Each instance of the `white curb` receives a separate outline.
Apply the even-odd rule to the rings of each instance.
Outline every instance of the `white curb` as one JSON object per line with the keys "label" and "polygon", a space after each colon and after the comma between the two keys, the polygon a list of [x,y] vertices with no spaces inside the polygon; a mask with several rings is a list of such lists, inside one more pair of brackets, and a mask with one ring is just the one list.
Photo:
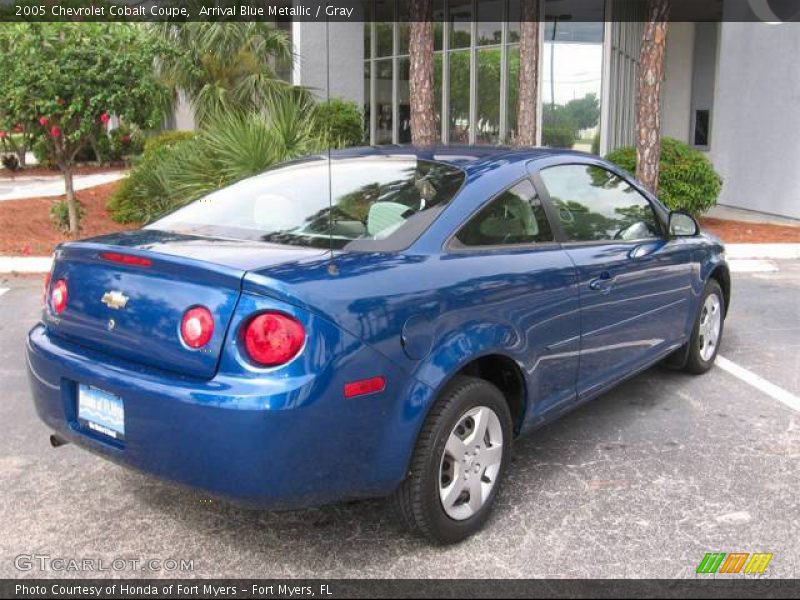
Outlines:
{"label": "white curb", "polygon": [[[50,197],[57,197],[65,194],[65,185],[62,177],[47,176],[43,177],[20,177],[16,179],[6,179],[0,180],[0,202],[11,200],[22,200],[31,198]],[[73,185],[75,191],[81,191],[123,179],[128,176],[127,170],[118,172],[100,173],[85,175],[75,175]]]}
{"label": "white curb", "polygon": [[46,273],[50,271],[52,263],[52,257],[35,257],[13,256],[0,256],[0,273]]}
{"label": "white curb", "polygon": [[800,243],[740,243],[736,244],[725,244],[726,254],[729,259],[800,259]]}
{"label": "white curb", "polygon": [[728,263],[731,273],[750,273],[773,272],[779,271],[778,265],[774,262],[770,260],[760,259],[730,259]]}

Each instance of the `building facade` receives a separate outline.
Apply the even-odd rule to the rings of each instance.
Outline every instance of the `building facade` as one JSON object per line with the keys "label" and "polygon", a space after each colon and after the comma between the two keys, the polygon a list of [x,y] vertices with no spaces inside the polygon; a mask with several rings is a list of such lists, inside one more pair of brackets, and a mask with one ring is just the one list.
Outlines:
{"label": "building facade", "polygon": [[[784,22],[800,16],[772,14],[767,1],[726,0],[714,4],[703,22],[671,22],[667,40],[665,78],[662,88],[662,134],[685,142],[707,154],[724,181],[720,204],[800,219],[800,87],[796,57],[800,55],[800,22]],[[541,3],[539,86],[539,144],[573,148],[602,154],[635,142],[635,99],[640,43],[644,18],[643,3],[636,0],[563,0]],[[512,144],[516,122],[517,82],[519,67],[520,0],[434,0],[436,114],[442,143]],[[369,144],[400,144],[410,142],[410,115],[407,5],[403,0],[369,0],[364,22],[294,22],[287,25],[297,56],[291,76],[292,83],[310,88],[319,98],[339,97],[355,101],[363,111],[365,139]],[[191,127],[191,114],[184,109],[175,125]]]}

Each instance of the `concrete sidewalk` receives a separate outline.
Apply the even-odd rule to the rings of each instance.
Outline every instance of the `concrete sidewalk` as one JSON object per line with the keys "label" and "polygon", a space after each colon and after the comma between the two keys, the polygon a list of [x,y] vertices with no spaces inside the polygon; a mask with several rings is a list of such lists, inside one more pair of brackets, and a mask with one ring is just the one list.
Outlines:
{"label": "concrete sidewalk", "polygon": [[[64,181],[62,175],[44,176],[24,176],[13,178],[0,178],[0,202],[10,200],[17,200],[29,198],[48,197],[57,197],[65,194]],[[129,171],[121,170],[101,173],[74,176],[74,189],[78,191],[119,180],[127,177]]]}
{"label": "concrete sidewalk", "polygon": [[724,205],[715,205],[704,214],[703,217],[718,219],[723,220],[762,224],[786,226],[795,226],[800,227],[800,220],[782,216],[776,215]]}

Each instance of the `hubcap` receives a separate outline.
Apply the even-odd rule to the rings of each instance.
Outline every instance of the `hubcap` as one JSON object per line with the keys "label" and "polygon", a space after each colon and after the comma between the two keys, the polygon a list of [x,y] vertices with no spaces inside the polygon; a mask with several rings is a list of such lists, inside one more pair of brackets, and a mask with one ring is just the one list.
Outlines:
{"label": "hubcap", "polygon": [[487,407],[480,406],[471,409],[461,416],[448,438],[440,464],[439,481],[440,500],[447,515],[455,520],[464,520],[478,512],[490,495],[496,483],[503,456],[503,436],[501,424],[495,412]]}
{"label": "hubcap", "polygon": [[722,317],[721,312],[721,304],[719,298],[716,294],[711,294],[706,299],[703,306],[700,319],[698,340],[700,356],[704,361],[708,361],[714,356],[718,343],[720,334]]}

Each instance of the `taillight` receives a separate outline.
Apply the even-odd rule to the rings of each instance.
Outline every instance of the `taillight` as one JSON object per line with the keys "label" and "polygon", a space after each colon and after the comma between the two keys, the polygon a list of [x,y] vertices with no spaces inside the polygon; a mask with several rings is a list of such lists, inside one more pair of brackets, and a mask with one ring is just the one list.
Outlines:
{"label": "taillight", "polygon": [[214,321],[211,312],[206,308],[202,306],[197,306],[187,310],[183,316],[180,329],[181,336],[185,344],[192,348],[199,348],[205,346],[210,340],[213,334],[214,328]]}
{"label": "taillight", "polygon": [[305,331],[301,323],[295,319],[284,314],[275,312],[260,313],[250,320],[245,329],[243,337],[247,355],[255,363],[261,366],[275,366],[287,363],[298,354],[304,345],[305,337]]}
{"label": "taillight", "polygon": [[133,266],[146,267],[150,267],[153,262],[149,259],[137,256],[114,252],[103,252],[99,255],[102,260]]}
{"label": "taillight", "polygon": [[68,300],[68,293],[67,284],[64,279],[60,279],[54,283],[50,295],[50,303],[53,310],[58,314],[62,313],[66,308]]}

